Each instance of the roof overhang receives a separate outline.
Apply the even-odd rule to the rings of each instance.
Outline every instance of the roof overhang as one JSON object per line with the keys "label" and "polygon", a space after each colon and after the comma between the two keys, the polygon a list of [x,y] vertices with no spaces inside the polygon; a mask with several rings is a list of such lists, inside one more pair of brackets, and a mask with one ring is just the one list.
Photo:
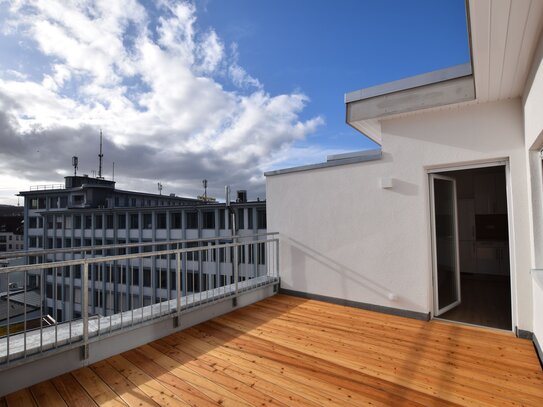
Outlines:
{"label": "roof overhang", "polygon": [[460,65],[415,76],[351,92],[345,95],[346,111],[346,119],[347,123],[369,137],[381,145],[381,128],[379,119],[396,114],[405,113],[468,101],[475,99],[475,85],[470,63]]}

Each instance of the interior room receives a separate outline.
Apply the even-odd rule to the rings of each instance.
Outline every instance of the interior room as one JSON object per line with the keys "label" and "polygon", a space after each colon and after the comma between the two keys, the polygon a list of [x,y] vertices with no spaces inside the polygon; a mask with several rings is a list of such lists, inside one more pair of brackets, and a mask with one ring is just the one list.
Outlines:
{"label": "interior room", "polygon": [[[505,165],[439,173],[434,180],[433,192],[434,196],[435,220],[434,237],[436,244],[437,285],[438,309],[435,315],[440,318],[466,323],[507,330],[512,330],[511,311],[511,294],[507,199]],[[455,223],[458,231],[458,246],[450,239]],[[456,203],[456,217],[446,215],[454,213],[446,209],[454,199]],[[444,181],[448,181],[452,188],[447,188]],[[454,261],[456,255],[458,260]]]}

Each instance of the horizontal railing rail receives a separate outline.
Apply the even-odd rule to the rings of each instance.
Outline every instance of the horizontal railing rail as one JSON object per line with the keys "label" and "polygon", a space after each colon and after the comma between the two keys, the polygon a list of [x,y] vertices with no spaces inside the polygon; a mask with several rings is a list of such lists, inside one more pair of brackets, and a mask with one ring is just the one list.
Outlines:
{"label": "horizontal railing rail", "polygon": [[50,249],[32,249],[20,251],[15,251],[0,253],[0,259],[8,259],[32,256],[43,256],[55,254],[76,253],[98,251],[104,251],[116,249],[153,246],[171,244],[171,245],[178,244],[194,243],[238,239],[247,239],[278,235],[278,232],[267,232],[244,235],[228,235],[222,236],[193,239],[161,240],[157,240],[150,242],[145,242],[123,243],[107,245],[83,246],[77,246],[68,248]]}
{"label": "horizontal railing rail", "polygon": [[[0,270],[0,282],[8,289],[0,294],[0,370],[58,351],[81,345],[84,358],[88,357],[88,346],[90,342],[134,328],[150,321],[168,318],[180,318],[186,311],[231,297],[235,303],[238,293],[278,282],[279,277],[278,264],[278,239],[271,232],[262,238],[244,239],[248,236],[234,237],[232,243],[217,243],[229,236],[194,240],[206,245],[195,247],[177,247],[164,250],[7,267]],[[173,243],[166,241],[154,241],[151,245],[160,246]],[[9,290],[10,284],[16,280],[21,288]]]}
{"label": "horizontal railing rail", "polygon": [[30,191],[42,190],[61,189],[65,189],[65,185],[63,184],[47,184],[45,185],[38,185],[30,186]]}

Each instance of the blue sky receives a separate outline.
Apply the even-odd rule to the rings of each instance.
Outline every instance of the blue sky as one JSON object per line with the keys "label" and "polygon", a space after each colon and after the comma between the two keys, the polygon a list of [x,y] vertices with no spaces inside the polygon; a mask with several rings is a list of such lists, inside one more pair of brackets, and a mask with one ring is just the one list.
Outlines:
{"label": "blue sky", "polygon": [[54,0],[36,4],[24,1],[13,3],[0,0],[0,199],[0,203],[16,203],[15,193],[35,184],[57,183],[70,173],[70,157],[78,154],[81,172],[92,174],[96,170],[97,136],[101,127],[106,138],[106,170],[115,162],[116,181],[121,188],[154,192],[159,180],[167,191],[191,197],[201,192],[201,179],[208,178],[211,192],[220,198],[225,184],[249,190],[249,197],[265,196],[264,171],[326,160],[327,154],[372,148],[376,145],[345,124],[344,92],[470,61],[464,0],[422,1],[383,0],[330,2],[301,0],[289,1],[212,0],[144,2],[125,0],[71,4]]}

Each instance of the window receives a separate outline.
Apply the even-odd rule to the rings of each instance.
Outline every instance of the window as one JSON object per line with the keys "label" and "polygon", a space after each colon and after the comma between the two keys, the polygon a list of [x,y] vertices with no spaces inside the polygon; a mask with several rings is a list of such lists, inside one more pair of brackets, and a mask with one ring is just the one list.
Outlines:
{"label": "window", "polygon": [[181,229],[182,227],[182,222],[181,213],[172,213],[171,216],[171,228],[174,229]]}
{"label": "window", "polygon": [[72,201],[74,206],[79,206],[84,204],[84,195],[73,195],[72,197]]}
{"label": "window", "polygon": [[138,214],[131,214],[130,217],[130,228],[133,229],[138,229],[139,227],[139,218]]}
{"label": "window", "polygon": [[38,198],[32,198],[30,201],[30,209],[38,209]]}
{"label": "window", "polygon": [[121,214],[117,215],[117,224],[118,222],[117,228],[120,229],[125,229],[126,227],[126,215],[124,214]]}
{"label": "window", "polygon": [[92,227],[92,219],[91,215],[85,215],[85,229],[91,229]]}
{"label": "window", "polygon": [[266,229],[267,227],[266,214],[266,210],[264,209],[260,209],[258,210],[257,211],[257,228],[260,229]]}
{"label": "window", "polygon": [[106,229],[113,229],[114,227],[114,216],[112,214],[108,214],[107,216],[106,214]]}
{"label": "window", "polygon": [[152,214],[150,213],[144,213],[143,216],[143,223],[142,228],[145,229],[152,229]]}
{"label": "window", "polygon": [[248,208],[247,212],[248,216],[248,229],[251,230],[253,229],[254,225],[253,214],[254,216],[254,211],[252,208]]}
{"label": "window", "polygon": [[226,218],[226,210],[224,209],[220,209],[219,212],[219,228],[222,229],[226,229],[226,223],[227,225]]}
{"label": "window", "polygon": [[38,198],[38,209],[46,209],[46,198]]}
{"label": "window", "polygon": [[166,213],[157,213],[156,216],[156,228],[159,229],[166,229],[167,227],[167,222]]}
{"label": "window", "polygon": [[67,206],[67,200],[68,202],[67,196],[61,196],[59,199],[59,207],[62,208],[66,208]]}
{"label": "window", "polygon": [[244,210],[243,208],[239,208],[237,212],[237,229],[240,230],[245,228],[244,223]]}
{"label": "window", "polygon": [[37,217],[29,217],[29,228],[37,228]]}
{"label": "window", "polygon": [[[187,260],[192,261],[192,260],[197,261],[199,252],[196,249],[195,251],[187,252]],[[189,242],[186,244],[186,248],[195,248],[199,246],[198,242]]]}
{"label": "window", "polygon": [[95,217],[95,229],[102,229],[103,225],[103,218],[102,214],[96,214]]}
{"label": "window", "polygon": [[198,227],[198,213],[194,211],[192,211],[186,213],[186,228],[189,229],[197,229]]}
{"label": "window", "polygon": [[63,247],[70,248],[72,246],[72,242],[71,238],[65,238],[65,246]]}
{"label": "window", "polygon": [[58,248],[62,248],[62,238],[56,238],[56,246],[54,247]]}
{"label": "window", "polygon": [[37,240],[35,236],[30,236],[29,239],[29,246],[30,248],[34,248],[38,247],[37,244]]}
{"label": "window", "polygon": [[62,229],[63,226],[61,225],[63,224],[62,220],[62,216],[58,215],[56,217],[55,215],[55,220],[56,228],[58,229]]}
{"label": "window", "polygon": [[74,238],[74,247],[80,247],[81,245],[81,239],[79,238]]}
{"label": "window", "polygon": [[65,229],[72,229],[73,219],[71,215],[66,215],[65,218]]}
{"label": "window", "polygon": [[151,287],[151,270],[148,268],[144,268],[143,271],[143,285],[147,287]]}
{"label": "window", "polygon": [[74,215],[74,228],[77,229],[81,229],[82,222],[81,221],[81,215]]}
{"label": "window", "polygon": [[212,211],[204,211],[203,214],[203,228],[206,229],[214,229],[215,227],[215,213]]}
{"label": "window", "polygon": [[58,197],[50,197],[49,200],[49,205],[50,209],[54,209],[58,208]]}

